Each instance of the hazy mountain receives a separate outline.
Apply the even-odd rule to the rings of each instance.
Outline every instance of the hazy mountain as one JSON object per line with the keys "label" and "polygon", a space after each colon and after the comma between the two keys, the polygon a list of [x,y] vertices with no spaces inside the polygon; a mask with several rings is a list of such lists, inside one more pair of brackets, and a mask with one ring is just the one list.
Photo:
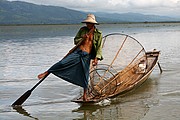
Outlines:
{"label": "hazy mountain", "polygon": [[61,7],[52,6],[38,5],[33,4],[24,2],[17,1],[11,2],[3,0],[0,0],[0,24],[64,24],[69,23],[67,24],[73,23],[77,23],[83,19],[85,15],[87,14],[82,12],[68,9]]}
{"label": "hazy mountain", "polygon": [[157,22],[172,21],[178,21],[178,19],[173,18],[165,16],[151,15],[146,15],[138,13],[125,13],[121,14],[115,13],[97,13],[95,14],[102,18],[107,18],[108,15],[108,18],[111,18],[107,20],[109,21],[106,21],[106,22],[110,21],[108,22]]}
{"label": "hazy mountain", "polygon": [[[87,13],[79,11],[69,9],[62,7],[52,6],[38,5],[30,3],[25,2],[15,1],[12,2],[4,0],[0,0],[0,24],[72,24],[79,23],[86,17]],[[179,19],[176,19],[164,16],[149,15],[145,15],[136,13],[126,13],[122,14],[112,13],[114,14],[106,13],[93,13],[96,15],[98,22],[103,23],[112,23],[125,22],[150,22],[169,21],[176,21]]]}

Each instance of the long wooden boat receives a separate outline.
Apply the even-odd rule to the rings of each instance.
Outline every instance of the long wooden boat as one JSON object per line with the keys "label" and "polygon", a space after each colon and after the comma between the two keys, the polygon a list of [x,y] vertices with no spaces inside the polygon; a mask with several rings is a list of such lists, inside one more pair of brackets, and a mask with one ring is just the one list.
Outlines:
{"label": "long wooden boat", "polygon": [[[87,99],[85,102],[81,96],[71,101],[78,103],[97,103],[107,98],[111,98],[121,94],[121,95],[126,93],[139,86],[146,81],[152,72],[156,64],[158,64],[159,68],[160,68],[160,65],[158,61],[160,53],[161,52],[154,49],[150,52],[146,52],[143,46],[134,38],[128,35],[119,33],[112,33],[114,34],[109,34],[104,37],[103,42],[103,50],[104,60],[100,62],[99,63],[96,67],[92,67],[90,73],[90,79],[88,91],[87,95]],[[162,68],[161,70],[162,73]]]}

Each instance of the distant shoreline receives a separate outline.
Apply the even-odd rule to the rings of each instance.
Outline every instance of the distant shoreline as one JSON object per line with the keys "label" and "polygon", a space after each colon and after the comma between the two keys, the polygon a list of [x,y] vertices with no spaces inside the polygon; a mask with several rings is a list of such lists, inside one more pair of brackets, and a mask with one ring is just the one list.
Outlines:
{"label": "distant shoreline", "polygon": [[[99,23],[102,24],[155,24],[158,23],[156,24],[161,23],[180,23],[180,21],[166,21],[164,22],[122,22],[108,23]],[[35,26],[38,25],[36,26],[45,25],[79,25],[83,23],[78,23],[80,24],[76,23],[78,24],[0,24],[0,26]]]}

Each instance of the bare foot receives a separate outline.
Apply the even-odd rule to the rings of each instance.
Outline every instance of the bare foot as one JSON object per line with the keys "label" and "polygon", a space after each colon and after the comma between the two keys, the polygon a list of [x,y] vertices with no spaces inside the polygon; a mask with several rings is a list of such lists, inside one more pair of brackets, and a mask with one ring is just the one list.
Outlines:
{"label": "bare foot", "polygon": [[87,101],[87,100],[86,96],[83,96],[83,101]]}
{"label": "bare foot", "polygon": [[48,73],[47,70],[46,72],[39,74],[38,77],[39,80],[43,79]]}

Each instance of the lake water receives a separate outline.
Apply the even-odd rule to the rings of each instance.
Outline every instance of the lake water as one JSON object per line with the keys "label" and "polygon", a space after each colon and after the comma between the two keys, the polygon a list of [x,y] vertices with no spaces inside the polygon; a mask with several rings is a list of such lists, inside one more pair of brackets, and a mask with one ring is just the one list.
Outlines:
{"label": "lake water", "polygon": [[38,82],[37,77],[38,74],[45,71],[52,65],[58,61],[67,53],[69,49],[73,47],[73,37],[82,25],[51,25],[19,26],[0,26],[0,120],[59,120],[141,120],[180,120],[180,70],[180,56],[179,52],[180,48],[180,23],[158,23],[154,24],[102,24],[96,27],[102,30],[103,34],[104,35],[115,32],[128,34],[138,40],[144,47],[147,51],[152,50],[155,48],[161,51],[161,53],[159,61],[163,70],[163,74],[160,74],[158,66],[156,66],[149,79],[141,86],[125,96],[118,96],[110,100],[109,104],[104,105],[84,106],[81,107],[77,104],[70,101],[82,92],[82,88],[76,86],[66,82],[52,75],[51,75],[37,87],[23,105],[22,108],[16,109],[11,108],[11,104],[25,92],[33,87]]}

